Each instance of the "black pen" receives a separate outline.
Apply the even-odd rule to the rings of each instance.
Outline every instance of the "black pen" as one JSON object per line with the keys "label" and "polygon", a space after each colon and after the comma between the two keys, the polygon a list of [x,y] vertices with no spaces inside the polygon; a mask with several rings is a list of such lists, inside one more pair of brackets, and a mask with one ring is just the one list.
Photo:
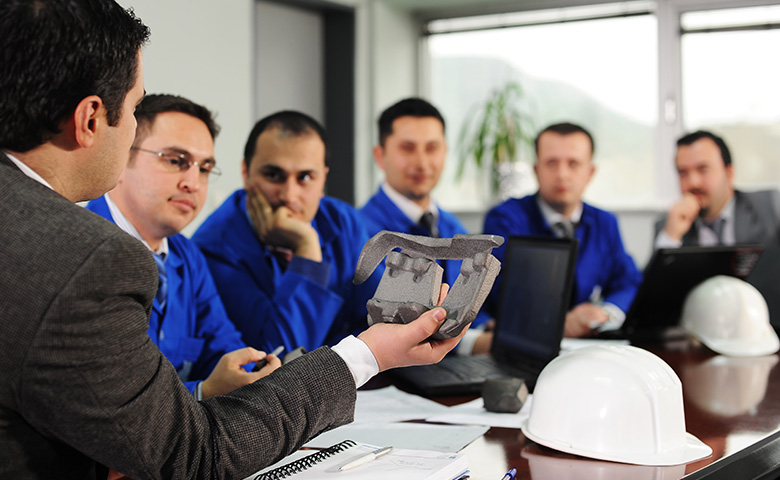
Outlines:
{"label": "black pen", "polygon": [[[267,365],[268,361],[266,355],[266,358],[264,358],[256,363],[256,364],[252,371],[256,372],[263,368],[263,367]],[[269,354],[267,355],[271,355],[278,356],[283,351],[285,347],[282,345],[280,345]]]}

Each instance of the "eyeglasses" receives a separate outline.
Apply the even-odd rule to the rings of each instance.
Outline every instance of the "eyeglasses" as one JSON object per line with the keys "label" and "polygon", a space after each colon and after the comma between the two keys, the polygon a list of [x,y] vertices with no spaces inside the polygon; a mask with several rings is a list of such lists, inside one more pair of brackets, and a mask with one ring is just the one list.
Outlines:
{"label": "eyeglasses", "polygon": [[187,171],[193,165],[199,168],[201,176],[208,181],[209,175],[217,176],[221,175],[221,171],[216,165],[213,159],[206,160],[202,162],[193,161],[189,154],[185,153],[169,152],[158,152],[141,148],[135,146],[131,146],[131,150],[136,150],[152,154],[160,158],[167,167],[172,171]]}

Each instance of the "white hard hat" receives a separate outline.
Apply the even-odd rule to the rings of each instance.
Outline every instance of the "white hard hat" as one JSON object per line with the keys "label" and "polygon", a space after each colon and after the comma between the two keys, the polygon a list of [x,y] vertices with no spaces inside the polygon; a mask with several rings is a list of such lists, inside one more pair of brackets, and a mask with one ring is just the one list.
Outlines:
{"label": "white hard hat", "polygon": [[643,465],[678,465],[706,457],[712,453],[712,449],[690,434],[686,433],[681,382],[672,369],[661,359],[648,351],[625,345],[599,345],[574,350],[560,356],[550,362],[539,375],[533,395],[529,417],[521,426],[524,435],[533,441],[556,450],[592,458]]}
{"label": "white hard hat", "polygon": [[714,276],[697,285],[688,295],[685,301],[681,321],[683,328],[701,341],[714,352],[729,356],[762,356],[777,352],[780,348],[780,340],[769,322],[769,316],[766,301],[755,287],[740,279],[728,276]]}
{"label": "white hard hat", "polygon": [[531,479],[578,480],[680,480],[685,474],[686,465],[652,466],[642,465],[620,464],[571,456],[552,456],[541,451],[541,449],[532,443],[522,449],[521,456],[528,460]]}
{"label": "white hard hat", "polygon": [[765,399],[769,375],[778,360],[776,355],[757,357],[732,357],[717,355],[702,363],[683,366],[681,376],[685,385],[686,398],[693,405],[713,414],[723,417],[730,417],[747,414],[754,414],[759,404]]}

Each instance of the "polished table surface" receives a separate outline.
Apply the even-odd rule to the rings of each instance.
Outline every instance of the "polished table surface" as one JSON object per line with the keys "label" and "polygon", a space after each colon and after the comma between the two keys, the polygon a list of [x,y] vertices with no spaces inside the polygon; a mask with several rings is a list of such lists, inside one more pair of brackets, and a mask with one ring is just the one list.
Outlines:
{"label": "polished table surface", "polygon": [[[637,345],[658,355],[670,365],[682,380],[683,388],[686,430],[714,449],[710,457],[684,465],[661,467],[641,466],[594,460],[563,453],[538,445],[525,438],[519,429],[493,428],[463,450],[468,455],[472,480],[499,480],[511,468],[517,468],[517,480],[534,479],[592,480],[619,479],[642,480],[667,480],[708,478],[713,479],[780,479],[780,369],[777,355],[754,358],[737,358],[720,356],[703,347],[684,341],[661,344]],[[434,399],[449,406],[471,400],[475,397],[449,397]]]}

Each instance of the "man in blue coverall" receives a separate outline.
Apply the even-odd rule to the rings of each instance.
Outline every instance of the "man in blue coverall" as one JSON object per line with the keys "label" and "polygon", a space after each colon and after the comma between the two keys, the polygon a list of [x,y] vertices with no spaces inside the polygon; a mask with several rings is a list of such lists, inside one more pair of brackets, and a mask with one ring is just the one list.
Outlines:
{"label": "man in blue coverall", "polygon": [[[538,135],[535,142],[537,160],[534,169],[540,188],[535,195],[510,199],[489,210],[485,220],[484,231],[491,234],[575,237],[579,241],[572,306],[567,315],[564,334],[569,337],[591,336],[595,330],[603,328],[617,328],[623,321],[641,280],[641,274],[623,246],[616,217],[612,214],[582,202],[582,195],[595,170],[592,160],[594,146],[592,136],[583,128],[575,124],[563,123],[549,126]],[[506,247],[501,247],[492,253],[499,259],[503,259]],[[494,287],[492,297],[498,291]]]}
{"label": "man in blue coverall", "polygon": [[288,350],[302,346],[309,350],[324,345],[332,345],[349,334],[365,329],[367,322],[366,302],[373,296],[382,273],[380,267],[368,281],[358,286],[352,283],[357,262],[363,246],[369,237],[356,210],[345,202],[323,195],[327,175],[325,131],[316,120],[300,112],[281,111],[260,120],[253,128],[246,143],[242,171],[245,186],[231,195],[200,227],[192,238],[204,254],[229,315],[249,345],[267,350],[283,344]]}
{"label": "man in blue coverall", "polygon": [[214,141],[218,128],[209,110],[184,98],[170,95],[147,95],[134,112],[137,123],[136,134],[127,165],[113,190],[88,204],[87,208],[115,223],[126,232],[142,241],[157,257],[163,287],[154,300],[148,332],[152,340],[171,362],[189,389],[198,399],[228,392],[265,376],[280,365],[279,359],[269,355],[267,366],[258,372],[247,372],[242,366],[266,358],[265,354],[245,345],[239,333],[228,318],[204,259],[198,248],[179,232],[197,216],[205,202],[210,178],[219,173],[214,158]]}
{"label": "man in blue coverall", "polygon": [[[359,211],[371,236],[382,230],[386,230],[416,235],[449,238],[456,234],[467,234],[468,232],[455,215],[438,207],[430,194],[438,182],[444,167],[447,150],[444,118],[436,107],[423,99],[414,97],[401,100],[383,111],[378,119],[379,143],[373,150],[374,159],[385,174],[385,180],[378,190]],[[489,337],[481,335],[482,329],[476,328],[468,332],[457,348],[458,353],[486,353],[489,349]],[[459,275],[461,261],[453,260],[440,261],[444,269],[443,281],[452,286]],[[473,328],[483,326],[489,319],[489,315],[482,310],[472,324]]]}

